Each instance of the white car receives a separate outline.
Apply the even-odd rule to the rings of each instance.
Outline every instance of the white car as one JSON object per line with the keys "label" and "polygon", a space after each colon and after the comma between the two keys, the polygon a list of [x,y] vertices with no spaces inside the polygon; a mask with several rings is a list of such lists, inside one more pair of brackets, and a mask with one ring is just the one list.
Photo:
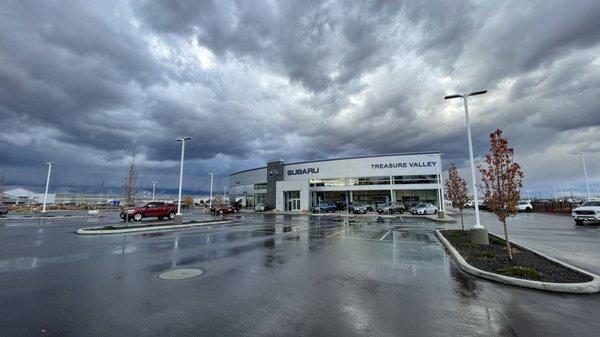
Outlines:
{"label": "white car", "polygon": [[590,200],[583,203],[580,207],[576,208],[572,211],[572,215],[576,224],[580,225],[584,223],[584,221],[600,221],[600,200]]}
{"label": "white car", "polygon": [[421,203],[411,208],[411,214],[420,214],[424,215],[431,214],[435,214],[439,211],[435,205],[428,203]]}
{"label": "white car", "polygon": [[519,201],[517,205],[517,211],[522,212],[531,212],[533,211],[533,207],[531,203],[528,201]]}

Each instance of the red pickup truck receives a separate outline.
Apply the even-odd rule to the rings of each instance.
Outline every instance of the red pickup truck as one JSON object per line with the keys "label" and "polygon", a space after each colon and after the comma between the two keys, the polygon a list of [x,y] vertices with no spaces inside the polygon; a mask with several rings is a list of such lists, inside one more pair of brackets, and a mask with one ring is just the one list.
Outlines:
{"label": "red pickup truck", "polygon": [[168,216],[169,221],[173,219],[177,211],[177,207],[172,204],[168,204],[164,202],[150,202],[145,205],[140,207],[130,208],[121,212],[120,217],[125,221],[133,219],[135,221],[140,221],[144,218],[149,217],[156,217],[161,220]]}

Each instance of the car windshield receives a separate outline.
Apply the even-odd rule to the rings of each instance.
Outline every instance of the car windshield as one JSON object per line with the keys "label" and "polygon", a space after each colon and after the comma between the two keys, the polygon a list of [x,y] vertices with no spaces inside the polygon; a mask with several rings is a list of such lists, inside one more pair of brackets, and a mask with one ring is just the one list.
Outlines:
{"label": "car windshield", "polygon": [[529,203],[525,201],[521,201],[517,203],[520,205],[525,205]]}
{"label": "car windshield", "polygon": [[419,203],[421,204],[417,204],[416,207],[426,207],[427,205],[423,203]]}
{"label": "car windshield", "polygon": [[600,205],[600,201],[589,201],[585,202],[582,206],[583,207],[599,207]]}

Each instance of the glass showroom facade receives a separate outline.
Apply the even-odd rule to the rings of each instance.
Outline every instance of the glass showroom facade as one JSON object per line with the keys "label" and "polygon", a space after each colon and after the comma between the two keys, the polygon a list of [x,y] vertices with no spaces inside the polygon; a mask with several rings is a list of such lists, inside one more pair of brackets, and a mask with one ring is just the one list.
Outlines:
{"label": "glass showroom facade", "polygon": [[241,200],[246,207],[252,207],[260,203],[281,211],[306,211],[321,202],[333,202],[340,206],[350,202],[363,202],[376,206],[384,203],[398,201],[408,205],[419,202],[430,202],[442,208],[442,184],[440,155],[436,152],[430,152],[335,159],[287,164],[280,160],[268,162],[266,167],[234,173],[230,177],[230,199]]}

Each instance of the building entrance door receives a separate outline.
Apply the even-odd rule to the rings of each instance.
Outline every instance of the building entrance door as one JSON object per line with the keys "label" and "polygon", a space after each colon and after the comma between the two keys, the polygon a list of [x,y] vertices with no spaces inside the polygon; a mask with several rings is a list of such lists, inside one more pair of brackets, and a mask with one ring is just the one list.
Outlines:
{"label": "building entrance door", "polygon": [[288,191],[286,192],[285,193],[285,199],[286,211],[299,211],[300,209],[300,191]]}

